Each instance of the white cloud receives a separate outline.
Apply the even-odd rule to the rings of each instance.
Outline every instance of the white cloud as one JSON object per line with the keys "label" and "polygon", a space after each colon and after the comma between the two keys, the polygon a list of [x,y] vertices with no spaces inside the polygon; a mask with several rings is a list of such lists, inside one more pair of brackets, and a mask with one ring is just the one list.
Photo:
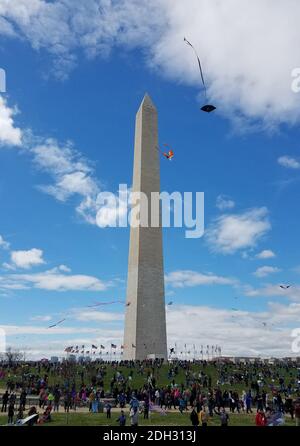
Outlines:
{"label": "white cloud", "polygon": [[[251,312],[239,310],[234,312],[228,309],[203,306],[197,306],[179,305],[167,306],[167,330],[169,347],[176,343],[179,353],[187,343],[187,350],[193,350],[194,343],[199,357],[200,346],[213,345],[221,345],[223,354],[229,356],[294,356],[291,350],[292,342],[291,331],[298,323],[300,315],[300,303],[292,303],[285,305],[270,302],[264,311]],[[1,328],[5,330],[8,340],[8,344],[23,345],[29,357],[39,358],[54,355],[63,356],[63,350],[68,345],[85,345],[87,350],[92,343],[97,345],[102,344],[109,346],[112,341],[119,346],[123,341],[123,328],[113,329],[106,325],[105,327],[73,326],[59,326],[50,330],[46,327],[21,325],[2,325]],[[119,313],[108,313],[104,316],[101,312],[95,312],[95,318],[88,313],[82,318],[89,322],[105,321],[109,322],[122,321],[123,315]],[[11,340],[11,336],[20,336],[22,341]],[[75,320],[79,313],[74,313]],[[42,341],[41,336],[46,336]]]}
{"label": "white cloud", "polygon": [[7,270],[14,270],[16,269],[14,265],[10,264],[11,263],[4,262],[2,265],[3,268]]}
{"label": "white cloud", "polygon": [[87,321],[105,322],[109,322],[122,321],[124,318],[124,314],[118,313],[109,312],[93,311],[83,311],[81,310],[83,309],[79,310],[74,314],[74,318],[79,321],[84,321],[89,322]]}
{"label": "white cloud", "polygon": [[60,265],[58,268],[60,271],[68,273],[71,272],[71,269],[65,265]]}
{"label": "white cloud", "polygon": [[35,321],[43,322],[47,322],[51,320],[52,320],[52,316],[48,315],[36,315],[38,316],[34,316],[30,318],[30,320]]}
{"label": "white cloud", "polygon": [[253,273],[255,276],[260,278],[265,277],[271,274],[276,273],[281,271],[279,268],[270,266],[263,266],[261,267],[260,267]]}
{"label": "white cloud", "polygon": [[271,226],[268,217],[268,210],[264,207],[260,208],[254,208],[240,214],[223,215],[217,218],[208,228],[205,235],[207,242],[213,251],[225,254],[232,254],[236,251],[256,246],[257,242],[271,229]]}
{"label": "white cloud", "polygon": [[15,287],[22,289],[27,289],[32,286],[39,289],[58,291],[102,291],[107,289],[112,283],[105,282],[95,277],[91,276],[78,274],[79,275],[64,274],[57,269],[59,268],[54,268],[54,269],[39,273],[31,274],[11,274],[4,277],[0,278],[0,288],[7,289],[16,289]]}
{"label": "white cloud", "polygon": [[207,345],[221,345],[223,355],[242,356],[295,356],[291,350],[292,339],[291,334],[292,327],[297,326],[300,313],[300,305],[283,305],[279,307],[271,303],[266,311],[255,312],[241,311],[236,312],[226,309],[201,306],[190,306],[186,305],[167,307],[167,331],[169,344],[173,346],[176,341],[178,350],[184,350],[184,344],[187,343],[187,350],[193,350],[194,343],[199,356],[200,345],[204,345],[204,354]]}
{"label": "white cloud", "polygon": [[288,156],[282,156],[278,158],[278,162],[281,166],[292,169],[300,169],[300,162],[293,158]]}
{"label": "white cloud", "polygon": [[[93,334],[97,334],[101,335],[103,329],[99,328],[87,327],[78,327],[74,326],[72,327],[60,326],[49,329],[48,326],[43,327],[39,326],[30,326],[25,325],[21,326],[15,325],[0,325],[0,326],[5,332],[7,336],[20,335],[32,335],[30,338],[29,343],[31,346],[33,339],[33,335],[46,335],[53,337],[57,335],[74,334],[87,333]],[[107,332],[112,332],[112,330],[107,330]],[[60,346],[62,346],[62,342],[60,340]],[[61,352],[63,350],[61,347]],[[105,335],[103,332],[103,336]]]}
{"label": "white cloud", "polygon": [[267,259],[276,257],[276,254],[271,250],[264,250],[262,251],[256,255],[256,258],[261,259]]}
{"label": "white cloud", "polygon": [[288,323],[297,324],[297,321],[299,321],[300,315],[300,303],[293,302],[288,305],[284,305],[276,302],[271,302],[268,304],[270,312],[272,315],[272,321],[275,323]]}
{"label": "white cloud", "polygon": [[3,36],[16,37],[17,37],[17,35],[14,31],[14,29],[12,25],[6,20],[4,18],[0,17],[0,27],[1,33]]}
{"label": "white cloud", "polygon": [[203,274],[198,272],[186,270],[179,271],[175,271],[170,273],[165,276],[165,283],[175,288],[192,287],[204,285],[233,285],[237,283],[235,279],[219,276],[212,274]]}
{"label": "white cloud", "polygon": [[54,185],[46,186],[41,186],[40,189],[49,194],[53,196],[60,201],[65,201],[75,194],[89,197],[95,194],[96,190],[94,180],[87,175],[83,172],[74,172],[69,174],[63,175],[61,179]]}
{"label": "white cloud", "polygon": [[3,237],[0,234],[0,248],[5,249],[9,249],[10,245],[9,243],[5,241]]}
{"label": "white cloud", "polygon": [[283,289],[280,287],[280,283],[276,284],[268,284],[261,288],[254,288],[250,286],[245,287],[244,294],[249,297],[272,297],[270,298],[279,297],[283,297],[288,299],[292,301],[300,301],[300,286],[295,284],[287,289]]}
{"label": "white cloud", "polygon": [[16,113],[16,110],[8,107],[6,102],[4,98],[0,95],[0,145],[7,146],[20,146],[22,142],[22,133],[21,129],[15,126],[14,122],[13,117]]}
{"label": "white cloud", "polygon": [[20,268],[28,269],[32,267],[32,266],[41,265],[45,263],[44,259],[43,258],[43,251],[39,249],[33,248],[27,251],[12,251],[11,254],[11,261],[13,265],[14,266]]}
{"label": "white cloud", "polygon": [[224,195],[219,195],[217,198],[216,203],[216,207],[220,210],[222,211],[234,208],[235,206],[235,202],[231,199],[228,197]]}
{"label": "white cloud", "polygon": [[86,173],[91,172],[91,168],[82,157],[82,155],[73,148],[71,142],[64,145],[59,145],[55,139],[49,138],[36,145],[33,145],[31,151],[34,156],[34,161],[38,167],[50,173],[57,175],[64,175],[78,171]]}
{"label": "white cloud", "polygon": [[97,208],[96,221],[97,225],[101,228],[109,226],[113,227],[118,226],[119,222],[123,220],[127,221],[127,217],[128,209],[130,206],[130,190],[126,189],[127,190],[120,190],[118,195],[112,193],[104,194],[103,200],[99,200],[101,193],[98,197],[96,204]]}
{"label": "white cloud", "polygon": [[291,85],[292,81],[291,72],[298,62],[297,42],[300,38],[298,19],[300,12],[300,4],[295,0],[282,2],[271,0],[253,0],[246,4],[237,0],[228,0],[224,3],[217,0],[189,0],[188,5],[180,0],[153,0],[150,8],[148,0],[122,0],[115,2],[104,0],[74,0],[57,0],[50,3],[43,0],[20,0],[16,2],[0,0],[1,32],[6,35],[17,35],[27,40],[36,51],[47,50],[55,60],[54,71],[57,77],[65,77],[75,64],[79,49],[84,51],[86,57],[107,56],[115,46],[123,49],[142,48],[147,63],[161,74],[171,79],[199,88],[200,83],[198,67],[193,53],[183,42],[184,35],[190,39],[200,54],[208,87],[208,96],[218,107],[218,111],[228,117],[236,116],[242,124],[245,118],[255,121],[258,117],[268,128],[283,122],[293,123],[299,122],[300,115],[298,95],[292,92]]}
{"label": "white cloud", "polygon": [[94,171],[88,160],[84,159],[82,154],[73,148],[71,142],[64,145],[59,144],[56,140],[49,138],[37,144],[32,144],[30,151],[33,156],[34,164],[40,169],[47,172],[53,179],[53,184],[39,186],[39,189],[46,193],[51,195],[60,201],[64,202],[73,196],[78,196],[80,201],[76,208],[77,212],[90,224],[96,224],[97,205],[96,204],[97,196],[100,191],[99,183],[94,175]]}
{"label": "white cloud", "polygon": [[[95,225],[100,222],[107,221],[107,218],[111,219],[113,210],[110,206],[101,207],[97,201],[98,195],[100,191],[100,184],[94,173],[94,169],[90,161],[83,157],[81,153],[74,148],[71,142],[61,144],[53,138],[46,139],[37,137],[31,132],[27,131],[22,145],[26,148],[26,153],[31,154],[34,165],[36,168],[48,173],[52,179],[52,183],[47,185],[39,185],[38,188],[61,202],[65,202],[71,198],[77,197],[76,211],[87,223]],[[117,211],[117,215],[123,216],[127,209],[125,206],[125,197],[120,199],[116,196],[116,200],[120,205]],[[10,267],[7,263],[5,267]],[[100,209],[100,215],[97,214]]]}
{"label": "white cloud", "polygon": [[103,344],[106,348],[109,352],[111,341],[119,346],[123,343],[123,330],[119,329],[112,329],[101,326],[95,328],[89,327],[67,326],[61,326],[53,328],[49,330],[47,327],[22,325],[18,326],[14,325],[2,325],[0,328],[4,329],[7,336],[7,345],[20,351],[25,352],[27,359],[40,359],[46,357],[57,356],[61,358],[66,356],[64,349],[68,346],[85,345],[85,350],[90,350],[92,344],[98,345]]}

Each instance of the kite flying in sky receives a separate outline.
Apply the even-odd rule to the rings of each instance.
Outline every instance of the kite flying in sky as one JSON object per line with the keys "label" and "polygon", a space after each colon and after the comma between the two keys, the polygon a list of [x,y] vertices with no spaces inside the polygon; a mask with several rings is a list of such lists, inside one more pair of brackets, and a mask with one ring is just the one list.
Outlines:
{"label": "kite flying in sky", "polygon": [[[109,305],[117,303],[124,303],[124,302],[120,300],[115,300],[117,301],[101,302],[96,302],[95,304],[87,306],[89,307],[87,308],[92,308],[105,305]],[[129,306],[130,304],[131,303],[127,303],[126,306]]]}
{"label": "kite flying in sky", "polygon": [[156,148],[161,154],[163,156],[168,160],[170,161],[172,160],[174,156],[174,152],[167,144],[163,144],[163,146],[165,146],[168,150],[169,148],[169,150],[165,152],[159,149],[161,148],[157,147]]}
{"label": "kite flying in sky", "polygon": [[280,288],[285,289],[291,288],[289,287],[292,285],[280,285]]}
{"label": "kite flying in sky", "polygon": [[58,325],[59,325],[66,320],[65,318],[61,320],[54,324],[49,326],[48,329],[55,327]]}
{"label": "kite flying in sky", "polygon": [[[206,84],[205,83],[203,72],[200,59],[193,45],[184,37],[184,42],[192,48],[197,58],[200,72],[201,80],[203,85],[205,102],[206,102],[207,98]],[[217,108],[216,107],[210,104],[206,104],[201,107],[202,112],[203,111],[209,113],[215,110]]]}

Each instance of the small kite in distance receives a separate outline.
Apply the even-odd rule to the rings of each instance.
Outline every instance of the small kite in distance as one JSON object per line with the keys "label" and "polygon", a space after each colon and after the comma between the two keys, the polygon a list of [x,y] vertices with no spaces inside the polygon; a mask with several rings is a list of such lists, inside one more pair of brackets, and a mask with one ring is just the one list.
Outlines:
{"label": "small kite in distance", "polygon": [[[203,84],[205,101],[206,101],[207,97],[207,93],[206,86],[205,82],[202,68],[200,59],[193,45],[184,37],[184,42],[192,48],[197,58],[202,84]],[[206,104],[201,107],[202,112],[203,111],[209,113],[215,110],[217,108],[213,105],[209,104]]]}
{"label": "small kite in distance", "polygon": [[168,302],[167,306],[168,305],[169,306],[173,305],[173,302],[172,301]]}
{"label": "small kite in distance", "polygon": [[167,152],[162,151],[157,145],[156,148],[159,152],[164,157],[168,160],[170,161],[172,160],[174,156],[174,151],[166,144],[164,144],[162,145],[169,149]]}
{"label": "small kite in distance", "polygon": [[291,287],[291,285],[280,285],[280,288],[285,289],[285,290]]}
{"label": "small kite in distance", "polygon": [[117,303],[124,303],[123,301],[117,300],[116,301],[104,302],[96,302],[95,304],[87,306],[89,307],[87,308],[92,308],[105,305],[109,305]]}
{"label": "small kite in distance", "polygon": [[55,327],[59,325],[67,319],[65,318],[61,320],[54,324],[49,326],[48,329]]}

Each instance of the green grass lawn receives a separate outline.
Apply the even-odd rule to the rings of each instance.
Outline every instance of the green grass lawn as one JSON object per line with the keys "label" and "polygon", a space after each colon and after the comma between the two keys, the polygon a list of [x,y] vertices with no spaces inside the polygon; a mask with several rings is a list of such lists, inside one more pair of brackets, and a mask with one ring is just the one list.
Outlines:
{"label": "green grass lawn", "polygon": [[[117,420],[119,412],[113,412],[111,420],[107,420],[105,413],[101,414],[83,413],[69,413],[68,417],[65,413],[58,413],[52,414],[52,422],[44,425],[51,426],[63,426],[67,425],[74,426],[118,426]],[[164,416],[157,413],[151,414],[149,420],[144,420],[143,415],[139,416],[139,426],[191,426],[190,420],[189,418],[190,412],[188,412],[183,414],[171,412]],[[236,414],[230,415],[230,420],[229,425],[234,426],[255,426],[255,413],[250,415],[244,414]],[[219,426],[220,423],[218,415],[209,419],[209,426]],[[289,416],[286,416],[285,426],[295,426],[295,421],[291,420]],[[0,425],[7,424],[7,417],[0,414]],[[130,425],[130,421],[127,413],[127,425]]]}
{"label": "green grass lawn", "polygon": [[[68,416],[63,412],[52,414],[53,421],[47,425],[54,426],[62,426],[68,424],[72,426],[118,426],[116,421],[119,411],[112,413],[112,419],[108,421],[105,414],[79,413],[70,412]],[[162,426],[190,426],[189,412],[182,415],[178,412],[170,412],[165,416],[155,413],[151,414],[150,420],[144,420],[142,415],[138,419],[141,426],[145,425]],[[104,390],[109,392],[111,379],[116,370],[121,371],[126,377],[133,370],[133,378],[131,382],[132,389],[137,389],[142,387],[147,381],[147,370],[145,370],[143,375],[138,374],[136,370],[124,367],[113,368],[111,365],[106,365],[106,374],[104,380]],[[241,414],[236,414],[230,415],[230,425],[235,426],[255,426],[255,412],[251,415]],[[210,375],[212,379],[212,387],[216,387],[217,383],[218,375],[217,369],[211,365],[205,366],[199,365],[192,365],[192,370],[198,374],[200,370],[204,371],[206,375]],[[168,379],[168,365],[165,365],[155,371],[156,382],[158,386],[165,386],[171,383],[172,379]],[[75,381],[78,386],[81,384],[80,374],[83,367],[79,365],[70,365],[70,382]],[[291,375],[296,378],[297,370],[294,368],[288,372],[279,366],[273,369],[288,382],[292,379]],[[247,390],[245,384],[235,384],[231,387],[229,383],[221,386],[222,391],[233,388],[241,394],[242,390]],[[64,381],[62,377],[49,373],[49,386],[57,384],[63,385]],[[88,386],[91,382],[91,377],[97,373],[93,366],[89,371],[85,371],[84,381]],[[179,385],[186,382],[184,370],[180,368],[178,375],[174,378],[175,382]],[[214,426],[219,426],[220,422],[217,415],[210,419],[209,425]],[[14,376],[9,377],[15,381],[20,380],[21,374],[20,368]],[[6,424],[7,420],[7,416],[0,415],[0,425]],[[291,420],[289,416],[286,416],[286,426],[293,425],[296,423]],[[234,371],[237,367],[233,364],[227,366],[228,370]],[[0,382],[0,388],[5,388],[8,377],[4,381]],[[37,374],[37,370],[30,368],[25,371]],[[268,385],[272,382],[270,381],[263,387],[269,392]],[[130,425],[129,416],[127,420],[127,425]],[[44,372],[42,370],[40,376],[43,376]],[[278,385],[277,381],[273,384]]]}
{"label": "green grass lawn", "polygon": [[[133,371],[133,378],[131,384],[131,388],[141,388],[147,381],[147,371],[142,375],[138,374],[136,370],[125,367],[119,367],[116,369],[120,371],[127,377],[132,369]],[[218,378],[217,373],[217,369],[213,366],[209,365],[204,368],[203,365],[192,365],[192,370],[198,374],[200,370],[211,376],[212,380],[212,387],[216,387]],[[170,384],[173,378],[168,379],[168,365],[163,365],[160,369],[156,369],[155,375],[156,381],[159,386],[164,386]],[[77,365],[76,367],[70,365],[70,380],[75,381],[78,386],[81,382],[80,373],[82,370],[82,366]],[[110,382],[113,375],[116,371],[112,366],[107,365],[106,370],[106,374],[104,378],[104,387],[105,391],[109,391],[110,387]],[[290,374],[296,378],[297,370],[293,369],[289,372],[280,367],[276,367],[276,371],[278,371],[281,376],[287,379],[287,383],[291,379]],[[243,390],[247,390],[244,384],[235,384],[231,387],[228,383],[221,386],[221,390],[229,390],[233,388],[241,393]],[[49,385],[63,384],[63,379],[54,373],[49,373]],[[185,384],[185,375],[183,369],[179,368],[179,372],[175,379],[176,384],[180,385],[181,383]],[[91,381],[91,377],[96,374],[95,370],[85,371],[84,382],[89,385]],[[21,373],[18,371],[16,376],[11,375],[10,379],[14,381],[20,380]],[[7,378],[4,380],[0,380],[0,388],[5,389]],[[234,371],[237,367],[233,364],[228,365],[228,370]],[[25,370],[28,372],[35,373],[38,372],[33,368]],[[278,385],[278,381],[272,384]],[[267,384],[271,384],[271,380]],[[44,372],[41,372],[42,377]]]}

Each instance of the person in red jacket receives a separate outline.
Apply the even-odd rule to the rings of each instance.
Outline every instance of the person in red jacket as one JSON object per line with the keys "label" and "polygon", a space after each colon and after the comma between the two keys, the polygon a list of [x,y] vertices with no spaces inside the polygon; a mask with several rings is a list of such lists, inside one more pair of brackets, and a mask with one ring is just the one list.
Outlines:
{"label": "person in red jacket", "polygon": [[263,410],[259,410],[256,415],[255,420],[256,427],[257,426],[266,426],[267,423],[266,416]]}

